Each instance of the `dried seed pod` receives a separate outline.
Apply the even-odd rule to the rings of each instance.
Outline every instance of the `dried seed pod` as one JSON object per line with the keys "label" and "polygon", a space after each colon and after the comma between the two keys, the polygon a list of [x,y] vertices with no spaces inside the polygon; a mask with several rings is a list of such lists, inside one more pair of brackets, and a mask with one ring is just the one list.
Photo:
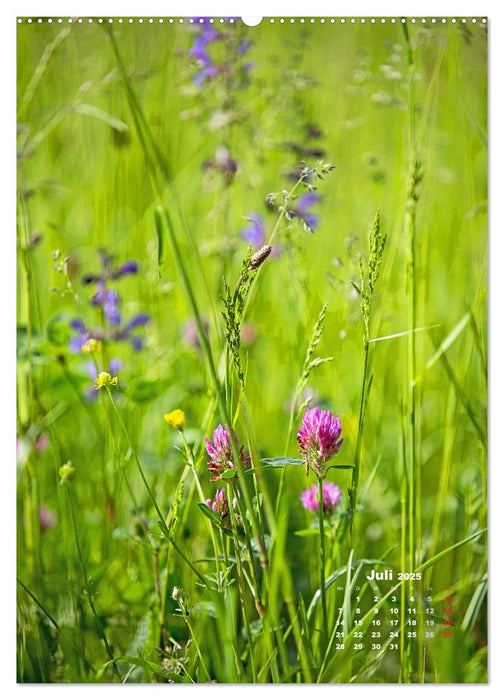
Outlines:
{"label": "dried seed pod", "polygon": [[270,254],[273,248],[269,245],[265,245],[251,257],[249,265],[248,270],[254,270],[260,267],[260,266],[264,261]]}

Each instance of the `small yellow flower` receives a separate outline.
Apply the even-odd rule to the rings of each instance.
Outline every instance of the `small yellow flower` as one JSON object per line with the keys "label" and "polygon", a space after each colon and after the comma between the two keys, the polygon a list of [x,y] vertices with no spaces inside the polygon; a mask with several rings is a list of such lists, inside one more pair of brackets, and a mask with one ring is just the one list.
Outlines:
{"label": "small yellow flower", "polygon": [[94,385],[97,391],[104,387],[109,386],[118,386],[118,377],[112,377],[108,372],[102,371],[94,381]]}
{"label": "small yellow flower", "polygon": [[102,341],[92,338],[90,338],[82,345],[81,350],[82,353],[96,353],[102,351]]}
{"label": "small yellow flower", "polygon": [[62,485],[66,483],[72,479],[75,470],[73,466],[71,461],[68,461],[59,469],[60,483]]}
{"label": "small yellow flower", "polygon": [[179,431],[183,431],[185,424],[185,416],[184,412],[180,409],[176,409],[164,415],[164,418],[167,423]]}

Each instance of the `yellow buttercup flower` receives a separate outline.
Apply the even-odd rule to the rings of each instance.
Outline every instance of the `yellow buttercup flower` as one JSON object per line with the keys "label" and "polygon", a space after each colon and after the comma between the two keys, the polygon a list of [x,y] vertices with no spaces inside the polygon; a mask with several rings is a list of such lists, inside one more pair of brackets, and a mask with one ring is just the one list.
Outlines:
{"label": "yellow buttercup flower", "polygon": [[102,351],[102,341],[92,338],[90,338],[82,345],[81,349],[82,353],[96,353]]}
{"label": "yellow buttercup flower", "polygon": [[184,412],[180,409],[176,409],[164,415],[164,418],[167,423],[179,431],[183,431],[185,424],[185,416]]}
{"label": "yellow buttercup flower", "polygon": [[99,390],[104,387],[109,386],[118,386],[118,377],[112,377],[108,372],[102,371],[94,381],[94,385],[97,390]]}

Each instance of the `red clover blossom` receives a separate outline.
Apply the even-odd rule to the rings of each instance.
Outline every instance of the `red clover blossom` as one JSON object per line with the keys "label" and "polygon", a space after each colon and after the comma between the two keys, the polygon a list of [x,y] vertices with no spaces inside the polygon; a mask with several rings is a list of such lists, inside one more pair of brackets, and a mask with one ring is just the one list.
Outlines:
{"label": "red clover blossom", "polygon": [[[207,499],[205,503],[212,511],[218,515],[221,521],[221,525],[226,529],[232,529],[230,514],[229,501],[226,494],[225,488],[221,489],[216,491],[213,501],[211,499]],[[233,509],[237,509],[237,501],[235,497],[232,503]]]}
{"label": "red clover blossom", "polygon": [[[210,458],[208,461],[208,470],[214,475],[209,481],[218,481],[221,474],[230,469],[236,469],[233,459],[233,453],[230,438],[230,433],[220,424],[213,434],[213,444],[207,437],[205,440],[206,446],[206,450]],[[240,458],[243,465],[247,464],[251,459],[245,452],[242,445],[239,451]],[[236,435],[232,434],[236,445],[238,443]]]}
{"label": "red clover blossom", "polygon": [[[335,484],[331,482],[324,482],[322,488],[323,508],[326,515],[330,513],[341,501],[342,497],[342,493],[339,487]],[[319,489],[317,483],[310,488],[309,487],[301,493],[301,501],[304,508],[315,513],[319,511]]]}
{"label": "red clover blossom", "polygon": [[339,439],[342,430],[339,416],[335,416],[329,411],[324,411],[318,408],[307,409],[302,420],[302,426],[296,435],[300,450],[307,468],[311,468],[319,479],[324,479],[326,472],[326,463],[339,452],[344,439]]}

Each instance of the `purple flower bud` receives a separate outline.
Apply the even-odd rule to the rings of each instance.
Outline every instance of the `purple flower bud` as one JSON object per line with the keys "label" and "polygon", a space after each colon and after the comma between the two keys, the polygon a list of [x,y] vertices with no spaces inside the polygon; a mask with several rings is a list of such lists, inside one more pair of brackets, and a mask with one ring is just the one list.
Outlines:
{"label": "purple flower bud", "polygon": [[139,352],[143,349],[145,342],[144,336],[140,336],[136,335],[138,336],[132,336],[131,339],[131,344],[135,352]]}
{"label": "purple flower bud", "polygon": [[246,54],[251,46],[252,42],[250,39],[244,39],[246,40],[241,40],[238,45],[237,51],[238,55],[242,56]]}
{"label": "purple flower bud", "polygon": [[139,313],[132,317],[126,325],[126,330],[131,331],[135,329],[148,323],[152,319],[149,315],[145,313]]}
{"label": "purple flower bud", "polygon": [[102,279],[99,275],[91,274],[87,274],[82,277],[82,283],[86,285],[91,283],[94,282],[98,282]]}
{"label": "purple flower bud", "polygon": [[[221,523],[221,527],[228,530],[232,529],[231,519],[230,514],[229,501],[227,497],[225,488],[216,491],[213,501],[211,499],[207,499],[205,503],[213,512],[219,516]],[[235,497],[232,502],[233,510],[237,509],[237,502]],[[235,516],[238,527],[241,527],[241,522],[237,513]]]}
{"label": "purple flower bud", "polygon": [[109,367],[108,370],[109,374],[113,375],[114,376],[115,375],[121,370],[122,364],[121,360],[117,358],[112,358],[109,363]]}
{"label": "purple flower bud", "polygon": [[107,290],[105,294],[105,298],[103,303],[103,307],[104,313],[106,317],[110,324],[115,325],[119,325],[121,322],[121,316],[119,308],[119,301],[120,301],[118,293],[114,290]]}
{"label": "purple flower bud", "polygon": [[138,271],[138,265],[136,261],[132,260],[126,262],[122,264],[114,274],[114,277],[118,278],[124,276],[128,274],[136,274]]}

